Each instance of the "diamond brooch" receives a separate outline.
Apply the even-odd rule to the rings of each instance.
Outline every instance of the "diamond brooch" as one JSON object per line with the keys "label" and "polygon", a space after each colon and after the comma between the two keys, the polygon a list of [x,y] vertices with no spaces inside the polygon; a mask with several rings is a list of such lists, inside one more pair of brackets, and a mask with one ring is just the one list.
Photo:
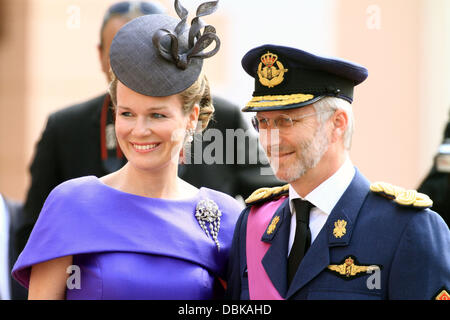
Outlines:
{"label": "diamond brooch", "polygon": [[[208,199],[206,200],[202,200],[197,203],[195,216],[199,224],[208,237],[212,237],[219,251],[220,251],[220,245],[218,239],[218,235],[220,227],[220,222],[222,214],[217,205],[214,201]],[[206,223],[209,223],[209,232],[208,229]]]}

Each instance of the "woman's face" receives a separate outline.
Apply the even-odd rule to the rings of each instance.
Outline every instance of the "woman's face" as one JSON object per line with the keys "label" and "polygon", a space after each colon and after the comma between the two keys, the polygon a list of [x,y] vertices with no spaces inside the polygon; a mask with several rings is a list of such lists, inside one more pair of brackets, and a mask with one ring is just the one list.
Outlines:
{"label": "woman's face", "polygon": [[185,115],[182,110],[182,101],[178,95],[174,95],[166,97],[151,97],[140,94],[128,88],[119,81],[117,84],[117,102],[115,126],[116,134],[120,147],[131,165],[140,170],[159,170],[171,164],[178,166],[179,154],[184,142],[187,129],[194,128],[198,117],[198,106],[195,106],[189,115]]}

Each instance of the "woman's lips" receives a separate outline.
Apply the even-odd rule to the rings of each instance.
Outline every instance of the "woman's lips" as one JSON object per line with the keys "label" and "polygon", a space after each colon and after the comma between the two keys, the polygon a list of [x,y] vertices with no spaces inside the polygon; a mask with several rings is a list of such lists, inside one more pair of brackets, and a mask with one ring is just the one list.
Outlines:
{"label": "woman's lips", "polygon": [[161,143],[145,143],[147,144],[139,143],[131,143],[132,146],[135,151],[139,153],[147,153],[152,151],[156,149],[160,144]]}

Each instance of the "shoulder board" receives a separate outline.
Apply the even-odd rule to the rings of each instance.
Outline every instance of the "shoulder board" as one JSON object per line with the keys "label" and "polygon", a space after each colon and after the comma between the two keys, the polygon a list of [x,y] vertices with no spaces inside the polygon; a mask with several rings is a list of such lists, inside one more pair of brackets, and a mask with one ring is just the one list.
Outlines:
{"label": "shoulder board", "polygon": [[251,194],[244,202],[248,205],[253,205],[255,204],[264,202],[278,198],[286,194],[288,194],[289,190],[289,184],[285,184],[287,185],[277,187],[269,188],[262,188],[258,189]]}
{"label": "shoulder board", "polygon": [[401,206],[417,208],[418,209],[423,209],[432,207],[433,201],[426,194],[420,193],[415,190],[407,190],[401,187],[395,186],[388,183],[382,182],[376,182],[371,184],[370,189],[373,192],[392,200]]}

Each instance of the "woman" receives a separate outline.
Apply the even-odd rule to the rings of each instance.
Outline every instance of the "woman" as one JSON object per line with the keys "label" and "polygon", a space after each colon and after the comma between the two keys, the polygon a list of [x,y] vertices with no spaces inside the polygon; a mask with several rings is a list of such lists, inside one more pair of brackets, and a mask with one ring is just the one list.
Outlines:
{"label": "woman", "polygon": [[[184,32],[187,12],[176,0],[175,7],[182,21],[163,15],[151,15],[138,18],[125,25],[117,34],[112,43],[110,57],[113,76],[110,91],[115,110],[115,124],[117,140],[128,161],[122,169],[100,179],[91,176],[70,180],[58,186],[48,197],[26,247],[13,268],[13,276],[22,284],[29,287],[29,299],[217,299],[224,292],[219,279],[224,278],[234,225],[241,208],[234,199],[222,193],[205,188],[198,189],[177,177],[179,156],[186,141],[190,140],[196,128],[205,129],[213,110],[208,83],[201,71],[203,59],[212,56],[218,50],[219,41],[211,26],[203,27],[198,17],[193,19],[190,33]],[[209,14],[215,10],[217,1],[199,6],[197,16]],[[217,43],[214,50],[207,53],[203,50],[213,42]]]}

